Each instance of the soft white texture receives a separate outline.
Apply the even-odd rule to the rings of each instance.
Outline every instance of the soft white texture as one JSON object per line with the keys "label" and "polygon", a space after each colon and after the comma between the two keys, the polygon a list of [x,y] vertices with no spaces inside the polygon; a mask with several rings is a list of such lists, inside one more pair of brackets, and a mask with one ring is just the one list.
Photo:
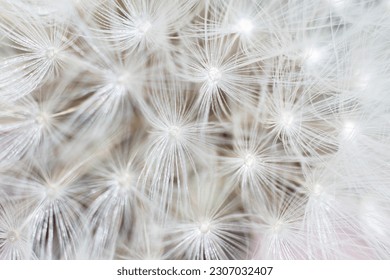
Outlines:
{"label": "soft white texture", "polygon": [[227,0],[203,1],[157,0],[60,0],[0,0],[0,259],[151,259],[390,259],[390,1],[358,0],[291,0],[287,1]]}

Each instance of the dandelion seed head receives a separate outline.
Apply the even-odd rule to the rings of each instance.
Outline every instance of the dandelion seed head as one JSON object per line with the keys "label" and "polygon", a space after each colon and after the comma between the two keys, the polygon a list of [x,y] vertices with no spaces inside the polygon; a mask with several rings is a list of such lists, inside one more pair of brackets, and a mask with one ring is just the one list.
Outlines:
{"label": "dandelion seed head", "polygon": [[271,231],[275,234],[279,233],[283,230],[284,222],[283,220],[279,219],[278,220],[277,219],[273,225],[271,225]]}
{"label": "dandelion seed head", "polygon": [[243,34],[248,35],[251,33],[254,27],[252,21],[246,18],[243,18],[239,20],[236,26],[237,31]]}
{"label": "dandelion seed head", "polygon": [[313,66],[318,64],[323,58],[323,51],[318,48],[312,47],[310,48],[305,50],[304,55],[303,55],[307,66]]}
{"label": "dandelion seed head", "polygon": [[133,176],[130,172],[126,171],[124,171],[122,172],[116,176],[115,176],[114,180],[116,184],[115,185],[121,189],[125,189],[129,187],[131,184],[133,177]]}
{"label": "dandelion seed head", "polygon": [[45,51],[45,55],[48,60],[54,62],[52,61],[56,61],[58,58],[58,56],[60,52],[57,48],[53,47],[50,47]]}
{"label": "dandelion seed head", "polygon": [[219,83],[222,77],[222,74],[220,70],[216,67],[211,67],[208,69],[207,76],[207,77],[209,84],[215,85]]}
{"label": "dandelion seed head", "polygon": [[129,71],[124,70],[123,72],[119,73],[120,74],[116,77],[115,84],[119,86],[126,86],[128,83],[131,77],[131,75]]}
{"label": "dandelion seed head", "polygon": [[210,221],[206,221],[208,220],[201,222],[199,226],[199,232],[202,234],[207,234],[209,233],[211,229],[211,225]]}
{"label": "dandelion seed head", "polygon": [[355,122],[351,121],[345,121],[344,125],[343,123],[342,134],[341,132],[343,140],[352,140],[356,137],[357,131],[357,126]]}
{"label": "dandelion seed head", "polygon": [[142,20],[137,24],[136,28],[137,32],[137,36],[140,37],[144,37],[148,32],[152,26],[151,22],[147,20]]}
{"label": "dandelion seed head", "polygon": [[320,196],[323,192],[324,190],[322,185],[318,183],[315,183],[312,187],[310,191],[310,193],[314,196]]}
{"label": "dandelion seed head", "polygon": [[244,158],[243,162],[244,160],[244,165],[248,168],[252,167],[254,164],[256,159],[255,158],[252,154],[247,154],[247,156],[246,154]]}
{"label": "dandelion seed head", "polygon": [[179,129],[181,128],[175,125],[173,125],[168,128],[168,133],[171,140],[176,140],[174,141],[180,140],[182,132],[182,129]]}
{"label": "dandelion seed head", "polygon": [[389,258],[389,137],[389,23],[390,1],[367,0],[285,1],[188,1],[24,0],[2,2],[0,61],[0,154],[2,171],[0,175],[0,259],[40,258],[45,259],[71,259],[82,255],[86,258],[113,259],[135,257],[174,259],[241,259],[254,256],[271,259],[342,259],[364,250],[368,257]]}
{"label": "dandelion seed head", "polygon": [[50,123],[50,119],[51,119],[50,115],[46,112],[44,111],[40,111],[36,116],[35,120],[37,124],[43,127],[47,127]]}
{"label": "dandelion seed head", "polygon": [[60,196],[60,192],[59,187],[56,183],[48,182],[46,186],[45,192],[46,198],[48,198],[50,200],[54,200],[56,199]]}
{"label": "dandelion seed head", "polygon": [[287,111],[283,111],[280,118],[280,123],[283,129],[287,130],[291,129],[291,128],[294,124],[295,120],[294,116],[291,112]]}
{"label": "dandelion seed head", "polygon": [[18,241],[19,237],[19,233],[15,230],[10,230],[7,234],[6,238],[10,243],[14,243]]}

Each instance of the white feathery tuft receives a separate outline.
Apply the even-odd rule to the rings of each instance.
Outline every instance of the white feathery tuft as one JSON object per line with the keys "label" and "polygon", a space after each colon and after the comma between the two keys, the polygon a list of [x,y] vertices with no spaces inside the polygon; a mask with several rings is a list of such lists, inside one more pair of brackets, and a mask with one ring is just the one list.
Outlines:
{"label": "white feathery tuft", "polygon": [[0,0],[0,259],[340,259],[390,259],[390,1],[364,0],[285,0],[268,1],[246,0],[185,1],[173,0]]}

